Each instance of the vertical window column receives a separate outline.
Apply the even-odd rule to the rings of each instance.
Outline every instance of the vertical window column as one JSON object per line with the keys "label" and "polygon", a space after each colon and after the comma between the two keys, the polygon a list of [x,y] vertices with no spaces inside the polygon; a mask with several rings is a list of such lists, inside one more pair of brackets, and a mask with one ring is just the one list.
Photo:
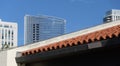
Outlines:
{"label": "vertical window column", "polygon": [[35,42],[35,24],[33,24],[33,42]]}
{"label": "vertical window column", "polygon": [[36,41],[39,41],[39,24],[36,24]]}
{"label": "vertical window column", "polygon": [[11,30],[11,43],[10,41],[11,44],[9,45],[14,46],[14,32],[15,31]]}

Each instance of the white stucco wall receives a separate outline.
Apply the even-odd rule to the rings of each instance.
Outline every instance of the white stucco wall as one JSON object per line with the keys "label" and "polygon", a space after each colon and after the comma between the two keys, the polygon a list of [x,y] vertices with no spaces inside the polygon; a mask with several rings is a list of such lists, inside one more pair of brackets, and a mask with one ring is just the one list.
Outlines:
{"label": "white stucco wall", "polygon": [[22,46],[24,47],[20,47],[8,50],[4,51],[1,51],[0,54],[0,66],[17,66],[16,60],[15,59],[17,52],[21,52],[30,48],[29,46]]}
{"label": "white stucco wall", "polygon": [[120,25],[120,21],[116,21],[118,22],[113,22],[100,25],[86,29],[75,32],[68,34],[57,37],[43,41],[31,44],[20,47],[19,47],[12,49],[4,51],[0,51],[0,66],[17,66],[17,64],[15,60],[16,54],[18,52],[24,51],[27,50],[38,47],[47,45],[52,43],[61,41],[67,39],[78,36],[92,32],[100,30],[114,26],[119,25]]}
{"label": "white stucco wall", "polygon": [[0,51],[0,66],[7,66],[7,51]]}

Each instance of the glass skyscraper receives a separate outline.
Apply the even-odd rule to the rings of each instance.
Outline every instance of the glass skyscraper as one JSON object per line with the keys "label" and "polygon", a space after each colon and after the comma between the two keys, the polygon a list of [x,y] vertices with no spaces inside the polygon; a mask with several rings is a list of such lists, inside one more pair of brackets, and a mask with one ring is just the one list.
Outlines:
{"label": "glass skyscraper", "polygon": [[41,15],[37,16],[25,15],[24,20],[24,44],[28,44],[36,42],[41,41],[54,37],[59,36],[64,34],[65,30],[65,28],[66,20],[65,20],[61,18],[51,16]]}

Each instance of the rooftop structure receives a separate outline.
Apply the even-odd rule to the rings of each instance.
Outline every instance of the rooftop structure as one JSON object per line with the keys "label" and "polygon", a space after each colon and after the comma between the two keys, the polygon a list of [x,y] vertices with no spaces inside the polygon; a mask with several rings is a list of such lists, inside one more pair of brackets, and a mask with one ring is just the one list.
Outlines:
{"label": "rooftop structure", "polygon": [[120,10],[114,9],[107,11],[104,18],[103,17],[103,21],[104,23],[111,22],[115,21],[120,20]]}

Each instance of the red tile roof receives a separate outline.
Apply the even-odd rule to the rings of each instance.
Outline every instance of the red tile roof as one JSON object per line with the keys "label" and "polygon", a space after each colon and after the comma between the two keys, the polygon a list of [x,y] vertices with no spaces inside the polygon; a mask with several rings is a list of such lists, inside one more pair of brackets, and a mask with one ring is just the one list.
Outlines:
{"label": "red tile roof", "polygon": [[43,52],[53,50],[62,48],[71,46],[85,44],[97,41],[103,40],[109,38],[118,37],[120,34],[120,25],[116,26],[114,26],[109,28],[97,31],[83,35],[72,38],[58,42],[51,44],[45,46],[32,49],[25,51],[22,52],[22,56],[24,56],[36,53],[41,52]]}

